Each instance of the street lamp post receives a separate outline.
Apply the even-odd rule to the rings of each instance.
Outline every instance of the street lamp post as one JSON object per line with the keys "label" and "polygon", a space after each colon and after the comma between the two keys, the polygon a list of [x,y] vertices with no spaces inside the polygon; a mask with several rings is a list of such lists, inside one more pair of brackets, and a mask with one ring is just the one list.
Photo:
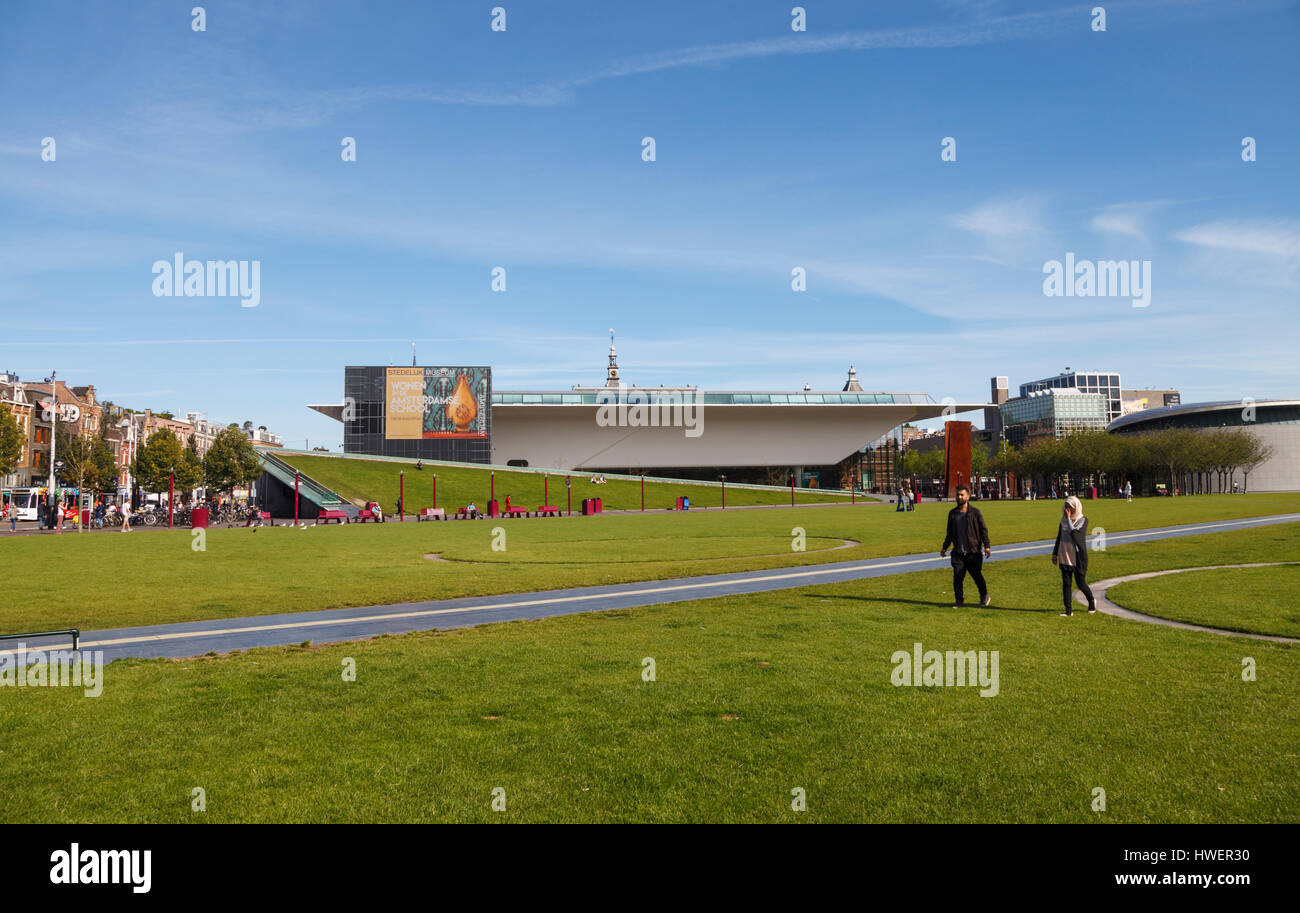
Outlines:
{"label": "street lamp post", "polygon": [[294,521],[295,527],[299,522],[299,485],[300,473],[297,469],[295,472],[295,494],[294,517]]}
{"label": "street lamp post", "polygon": [[643,474],[641,477],[641,512],[645,512],[645,479]]}
{"label": "street lamp post", "polygon": [[437,504],[437,477],[436,472],[433,476],[433,506],[436,510]]}
{"label": "street lamp post", "polygon": [[725,475],[720,476],[721,484],[721,508],[725,511],[725,485],[726,479]]}
{"label": "street lamp post", "polygon": [[398,511],[398,518],[399,522],[403,522],[404,512],[404,470],[399,470],[399,488]]}
{"label": "street lamp post", "polygon": [[55,473],[55,465],[57,442],[57,424],[58,418],[56,372],[52,370],[50,380],[51,388],[50,415],[51,423],[50,462],[48,486],[48,492],[52,508],[58,511],[58,520],[54,523],[56,534],[61,532],[61,506],[56,504]]}
{"label": "street lamp post", "polygon": [[169,501],[168,524],[169,529],[173,528],[174,494],[174,467],[169,469]]}

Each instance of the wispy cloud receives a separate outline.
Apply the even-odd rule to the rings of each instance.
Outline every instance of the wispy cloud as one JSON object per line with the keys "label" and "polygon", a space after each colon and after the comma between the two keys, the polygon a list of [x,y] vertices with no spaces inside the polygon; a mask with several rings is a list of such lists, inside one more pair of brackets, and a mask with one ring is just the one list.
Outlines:
{"label": "wispy cloud", "polygon": [[1035,198],[1021,197],[1012,199],[990,201],[952,218],[952,224],[964,230],[989,239],[1007,239],[1043,231],[1039,202]]}
{"label": "wispy cloud", "polygon": [[1207,223],[1188,228],[1175,234],[1176,239],[1198,246],[1228,251],[1267,255],[1300,262],[1300,222],[1287,220],[1261,221],[1227,220]]}

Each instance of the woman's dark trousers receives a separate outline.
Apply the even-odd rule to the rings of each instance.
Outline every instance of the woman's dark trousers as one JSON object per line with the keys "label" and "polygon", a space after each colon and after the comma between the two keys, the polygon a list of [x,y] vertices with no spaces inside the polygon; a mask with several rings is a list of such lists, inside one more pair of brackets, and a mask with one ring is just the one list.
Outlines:
{"label": "woman's dark trousers", "polygon": [[1086,598],[1090,609],[1095,605],[1095,600],[1086,580],[1086,574],[1078,568],[1064,565],[1060,565],[1062,580],[1064,605],[1067,612],[1072,612],[1072,580]]}

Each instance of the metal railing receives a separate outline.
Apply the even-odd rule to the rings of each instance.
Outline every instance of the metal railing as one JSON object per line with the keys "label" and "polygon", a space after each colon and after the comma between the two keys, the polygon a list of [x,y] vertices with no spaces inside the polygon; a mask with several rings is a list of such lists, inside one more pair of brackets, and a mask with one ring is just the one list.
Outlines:
{"label": "metal railing", "polygon": [[15,634],[0,634],[0,641],[7,640],[18,640],[26,638],[31,638],[49,636],[70,635],[72,639],[72,646],[74,651],[78,649],[78,641],[80,634],[79,629],[74,628]]}

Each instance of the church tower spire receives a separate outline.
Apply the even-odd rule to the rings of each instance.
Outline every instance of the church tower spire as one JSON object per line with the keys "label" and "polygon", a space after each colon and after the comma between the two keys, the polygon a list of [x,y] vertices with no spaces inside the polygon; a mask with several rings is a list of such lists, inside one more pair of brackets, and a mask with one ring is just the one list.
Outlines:
{"label": "church tower spire", "polygon": [[612,327],[609,331],[610,335],[609,362],[607,370],[606,387],[617,387],[620,383],[616,352],[614,342],[614,331]]}

